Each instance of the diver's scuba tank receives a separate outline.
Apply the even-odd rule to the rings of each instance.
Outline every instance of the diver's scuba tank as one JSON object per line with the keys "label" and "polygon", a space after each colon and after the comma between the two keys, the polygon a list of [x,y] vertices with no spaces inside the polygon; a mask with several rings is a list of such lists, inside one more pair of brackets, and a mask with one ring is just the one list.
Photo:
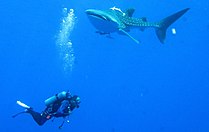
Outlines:
{"label": "diver's scuba tank", "polygon": [[44,101],[46,106],[48,106],[59,100],[61,101],[62,100],[66,99],[68,97],[69,93],[65,91],[64,91],[62,92],[61,92],[49,98]]}

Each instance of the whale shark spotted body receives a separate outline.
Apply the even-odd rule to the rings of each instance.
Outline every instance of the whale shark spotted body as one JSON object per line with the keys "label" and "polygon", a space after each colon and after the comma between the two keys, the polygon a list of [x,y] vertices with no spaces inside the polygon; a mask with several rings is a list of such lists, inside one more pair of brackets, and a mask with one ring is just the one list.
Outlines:
{"label": "whale shark spotted body", "polygon": [[132,8],[128,9],[123,12],[120,8],[113,7],[107,10],[88,9],[85,11],[90,21],[95,27],[98,31],[96,32],[102,34],[109,34],[115,32],[123,33],[129,37],[137,43],[139,43],[139,41],[133,37],[127,32],[129,32],[131,28],[138,28],[142,31],[146,28],[151,27],[155,28],[156,34],[161,43],[165,43],[164,42],[166,35],[166,31],[168,27],[183,15],[190,9],[188,8],[184,9],[169,16],[157,22],[148,22],[146,18],[144,17],[140,18],[136,18],[132,17],[133,14],[135,10]]}

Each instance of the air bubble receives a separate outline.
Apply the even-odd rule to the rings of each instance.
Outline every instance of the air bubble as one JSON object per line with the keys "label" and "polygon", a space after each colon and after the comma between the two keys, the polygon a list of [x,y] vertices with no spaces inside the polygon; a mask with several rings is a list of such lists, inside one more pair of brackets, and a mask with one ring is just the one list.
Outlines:
{"label": "air bubble", "polygon": [[72,32],[75,24],[75,19],[74,10],[72,9],[69,10],[69,13],[67,8],[63,8],[63,18],[61,23],[60,24],[60,29],[58,34],[57,35],[57,41],[56,41],[60,55],[61,61],[62,59],[63,67],[64,72],[69,73],[67,72],[72,72],[73,67],[74,65],[75,57],[74,53],[73,44],[70,38]]}

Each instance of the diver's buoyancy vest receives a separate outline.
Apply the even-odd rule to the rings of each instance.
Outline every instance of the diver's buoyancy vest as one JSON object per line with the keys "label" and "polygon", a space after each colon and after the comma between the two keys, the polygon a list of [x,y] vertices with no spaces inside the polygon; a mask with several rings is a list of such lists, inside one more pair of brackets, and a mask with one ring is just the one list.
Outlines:
{"label": "diver's buoyancy vest", "polygon": [[46,106],[48,106],[59,100],[61,101],[67,98],[68,94],[66,91],[62,91],[64,92],[61,92],[49,98],[44,101]]}

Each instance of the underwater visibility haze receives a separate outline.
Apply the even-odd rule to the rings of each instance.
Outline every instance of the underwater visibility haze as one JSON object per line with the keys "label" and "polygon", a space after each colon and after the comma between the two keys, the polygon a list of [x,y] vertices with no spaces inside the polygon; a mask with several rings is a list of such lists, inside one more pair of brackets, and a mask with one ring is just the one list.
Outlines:
{"label": "underwater visibility haze", "polygon": [[[205,132],[209,131],[209,55],[209,39],[208,35],[209,27],[209,2],[205,0],[168,1],[150,0],[133,1],[127,0],[106,0],[90,1],[50,0],[22,1],[8,0],[1,2],[0,15],[1,19],[0,24],[0,79],[1,97],[0,95],[1,120],[0,131],[5,132],[19,131],[26,132],[49,132],[63,131],[80,132],[86,131],[91,132]],[[37,111],[42,112],[45,107],[44,101],[48,98],[60,92],[68,90],[73,94],[79,95],[81,100],[80,107],[74,110],[69,117],[69,121],[64,124],[61,130],[57,127],[63,122],[62,117],[47,121],[43,126],[38,126],[29,114],[24,114],[12,119],[12,115],[25,110],[16,103],[17,102],[23,106],[22,102],[32,107]],[[121,14],[116,17],[111,14],[105,15],[94,13],[94,17],[98,20],[104,20],[114,28],[114,32],[100,32],[90,20],[86,13],[88,9],[107,10],[111,8]],[[167,27],[166,38],[164,42],[164,32],[159,31],[157,37],[155,33],[155,28],[142,28],[151,26],[162,27],[159,23],[165,24],[161,20],[183,9],[183,12],[176,21]],[[134,13],[130,11],[128,17],[123,14],[128,9],[134,9]],[[139,24],[140,28],[132,28],[133,24]],[[154,22],[153,26],[147,22]],[[108,29],[110,25],[106,25],[105,29]],[[124,22],[127,27],[124,27]],[[129,28],[127,24],[131,25]]]}

